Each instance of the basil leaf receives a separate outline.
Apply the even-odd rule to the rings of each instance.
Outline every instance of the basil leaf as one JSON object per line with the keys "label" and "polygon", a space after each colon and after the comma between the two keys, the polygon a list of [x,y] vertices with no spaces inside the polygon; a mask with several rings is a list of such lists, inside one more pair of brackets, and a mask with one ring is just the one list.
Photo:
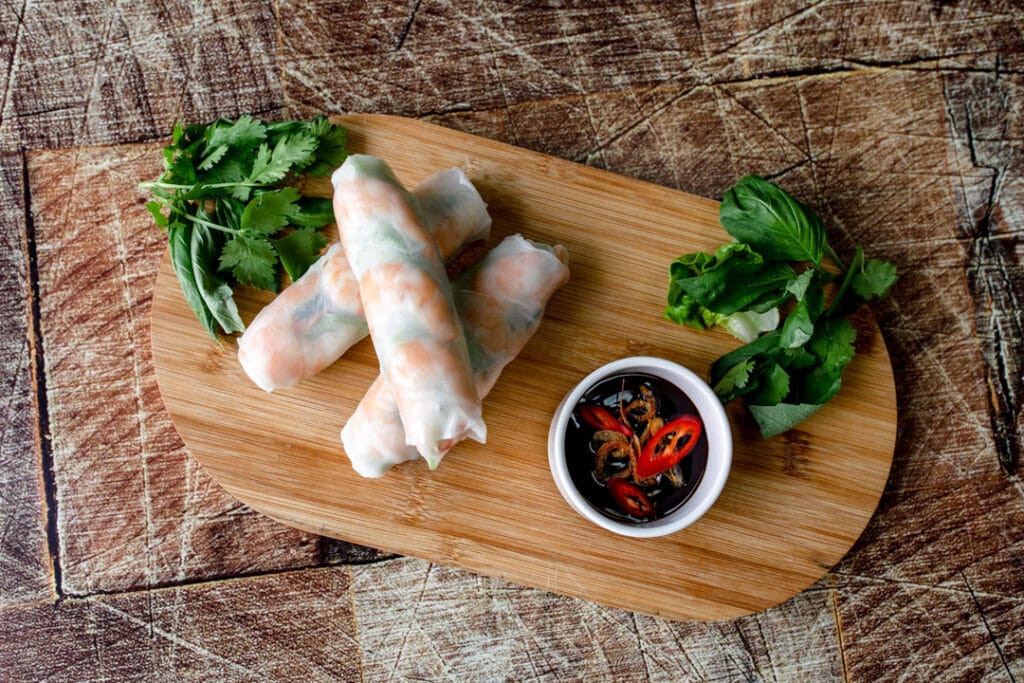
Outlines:
{"label": "basil leaf", "polygon": [[331,199],[321,198],[304,198],[299,199],[298,210],[289,215],[289,222],[294,225],[304,227],[320,228],[335,221]]}
{"label": "basil leaf", "polygon": [[810,209],[773,184],[757,176],[747,175],[725,193],[719,212],[720,222],[734,239],[749,245],[767,259],[783,261],[809,261],[820,265],[825,243],[825,228],[820,218]]}
{"label": "basil leaf", "polygon": [[[190,243],[190,253],[195,283],[207,309],[225,333],[242,332],[245,328],[238,311],[230,285],[217,274],[218,255],[222,241],[214,236],[209,228],[199,223],[192,227]],[[204,215],[199,216],[203,218],[208,218]]]}
{"label": "basil leaf", "polygon": [[814,328],[814,324],[804,302],[800,302],[787,317],[782,328],[781,346],[788,349],[802,346],[811,338]]}
{"label": "basil leaf", "polygon": [[810,371],[798,378],[793,387],[794,392],[801,402],[805,403],[824,404],[833,398],[840,390],[842,369],[836,370],[829,369],[822,365],[815,365]]}
{"label": "basil leaf", "polygon": [[775,296],[784,291],[787,283],[797,275],[787,263],[761,263],[734,259],[699,276],[688,278],[678,281],[679,287],[705,307],[717,313],[728,315],[749,307],[753,303],[767,296]]}
{"label": "basil leaf", "polygon": [[815,413],[822,405],[801,403],[802,404],[781,403],[773,406],[749,405],[748,409],[758,425],[763,438],[767,439],[787,431]]}
{"label": "basil leaf", "polygon": [[216,321],[206,305],[197,285],[192,265],[191,250],[190,246],[192,226],[188,224],[182,225],[173,225],[168,228],[169,245],[172,265],[180,285],[184,298],[195,315],[213,339],[220,345],[220,340],[216,332]]}
{"label": "basil leaf", "polygon": [[802,346],[812,337],[815,327],[815,322],[820,315],[824,306],[824,293],[820,286],[813,285],[809,287],[805,286],[801,293],[799,302],[794,309],[787,317],[782,329],[781,346],[785,348],[794,348]]}

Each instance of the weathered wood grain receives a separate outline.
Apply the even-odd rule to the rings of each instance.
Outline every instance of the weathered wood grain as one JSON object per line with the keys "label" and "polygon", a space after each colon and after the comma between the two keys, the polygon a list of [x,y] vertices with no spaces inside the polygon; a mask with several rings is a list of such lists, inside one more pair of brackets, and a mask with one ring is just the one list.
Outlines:
{"label": "weathered wood grain", "polygon": [[[363,653],[363,669],[367,680],[603,680],[838,680],[841,671],[829,590],[821,583],[769,612],[727,622],[693,624],[668,622],[605,607],[409,559],[402,559],[354,569],[352,588]],[[450,627],[454,623],[472,623],[472,632]]]}
{"label": "weathered wood grain", "polygon": [[991,680],[1017,680],[1024,671],[1020,650],[1020,616],[1024,611],[1024,600],[1019,596],[990,596],[975,592],[967,581],[948,587],[938,588],[910,583],[858,578],[840,578],[837,586],[839,613],[847,655],[845,663],[850,680],[877,680],[898,674],[906,680],[957,680],[968,681]]}
{"label": "weathered wood grain", "polygon": [[571,9],[533,3],[514,5],[499,2],[467,3],[462,2],[366,4],[349,7],[344,21],[320,21],[338,12],[337,5],[328,1],[302,2],[286,0],[280,4],[282,86],[292,112],[385,112],[414,116],[436,113],[500,109],[521,103],[622,89],[653,87],[673,74],[695,84],[689,68],[700,55],[697,26],[690,20],[691,10],[650,2],[595,6],[582,3]]}
{"label": "weathered wood grain", "polygon": [[[770,175],[827,215],[845,253],[857,241],[898,262],[904,275],[892,299],[875,307],[900,381],[900,442],[888,492],[866,535],[828,580],[784,605],[748,619],[696,627],[641,618],[403,560],[355,570],[356,593],[320,579],[323,570],[60,602],[50,607],[40,467],[30,438],[35,418],[24,347],[25,223],[18,155],[1,157],[0,248],[4,370],[0,486],[0,663],[7,679],[178,678],[214,679],[285,678],[291,665],[307,678],[358,678],[357,652],[367,680],[431,673],[573,676],[572,666],[598,680],[646,679],[965,680],[1024,680],[1021,523],[1021,417],[1022,102],[1024,7],[1015,0],[850,2],[835,0],[555,3],[442,2],[336,3],[330,1],[101,3],[43,1],[0,3],[0,149],[11,151],[133,141],[165,136],[173,121],[267,111],[268,116],[354,111],[406,114],[712,197],[748,170]],[[63,509],[57,529],[72,592],[198,579],[258,569],[251,556],[272,535],[227,500],[176,449],[156,412],[128,428],[135,406],[123,393],[132,355],[77,331],[60,310],[78,302],[52,276],[81,284],[81,275],[135,278],[131,286],[84,290],[83,303],[114,297],[123,312],[74,315],[124,324],[127,308],[145,300],[145,279],[128,252],[93,257],[66,238],[84,232],[135,234],[88,204],[86,226],[55,226],[60,193],[52,191],[35,232],[48,284],[40,288],[48,383],[56,405],[54,468]],[[51,184],[75,153],[32,154],[33,177]],[[150,541],[137,521],[149,506],[161,538],[189,537],[196,550]],[[316,639],[291,647],[272,621],[292,619]],[[111,399],[110,409],[75,418],[83,390]],[[350,562],[349,549],[322,546],[305,558]],[[147,498],[137,477],[142,462],[172,483],[155,482]],[[353,632],[341,602],[354,598],[360,606]],[[101,163],[116,168],[129,154],[112,148]],[[93,371],[74,359],[74,345],[83,344]],[[87,167],[101,157],[90,150],[77,153]],[[150,631],[150,603],[164,619]],[[194,606],[175,623],[175,606]],[[413,622],[408,612],[441,618]],[[308,579],[313,594],[292,588]],[[72,479],[95,480],[80,490]]]}
{"label": "weathered wood grain", "polygon": [[176,119],[205,120],[254,112],[283,114],[276,65],[274,17],[270,0],[205,3],[182,0],[154,3],[112,3],[101,0],[86,0],[71,7],[61,0],[22,3],[11,11],[18,19],[6,23],[7,81],[0,118],[0,147],[52,148],[142,140],[167,135]]}
{"label": "weathered wood grain", "polygon": [[959,216],[957,237],[964,244],[966,275],[974,310],[974,321],[983,356],[993,441],[1002,471],[1011,476],[1024,473],[1024,338],[1024,256],[1020,249],[1024,233],[1024,75],[986,74],[946,74],[943,81],[947,115],[954,158],[953,166],[958,176],[964,179],[954,195]]}
{"label": "weathered wood grain", "polygon": [[347,681],[360,679],[358,639],[349,592],[350,576],[346,569],[323,569],[91,598],[87,600],[67,599],[55,605],[42,604],[0,609],[0,665],[6,681],[156,680],[235,681]]}
{"label": "weathered wood grain", "polygon": [[24,198],[23,157],[19,154],[1,154],[0,159],[0,369],[0,470],[0,607],[27,601],[46,599],[53,593],[52,576],[44,527],[46,515],[39,453],[35,439],[36,427],[33,393],[34,385],[32,357],[30,303],[32,293],[29,276]]}
{"label": "weathered wood grain", "polygon": [[877,66],[894,66],[991,69],[998,63],[1020,70],[1024,49],[1020,29],[1024,14],[1020,4],[1011,0],[988,2],[905,2],[890,0],[867,3],[849,3],[838,0],[815,2],[788,1],[780,2],[698,2],[703,41],[710,53],[708,67],[720,80],[741,80],[777,75],[823,72]]}
{"label": "weathered wood grain", "polygon": [[[142,207],[136,184],[160,172],[159,147],[147,146],[33,153],[28,164],[37,241],[41,323],[52,445],[63,592],[75,595],[316,564],[320,557],[318,538],[287,529],[241,506],[213,483],[187,455],[163,407],[153,373],[149,342],[149,311],[153,278],[164,251],[164,239]],[[97,202],[97,192],[121,199],[115,202]]]}

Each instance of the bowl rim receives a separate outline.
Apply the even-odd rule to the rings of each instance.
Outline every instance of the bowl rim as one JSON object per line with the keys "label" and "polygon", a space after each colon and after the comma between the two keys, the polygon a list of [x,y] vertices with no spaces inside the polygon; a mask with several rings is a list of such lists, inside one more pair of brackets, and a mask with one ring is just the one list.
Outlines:
{"label": "bowl rim", "polygon": [[[618,534],[636,538],[649,538],[675,533],[696,522],[716,501],[724,488],[731,468],[733,443],[731,427],[723,406],[708,384],[690,369],[674,361],[652,356],[632,356],[614,360],[593,370],[569,391],[556,409],[552,419],[548,442],[549,465],[556,485],[566,502],[580,515],[601,527]],[[572,410],[586,391],[609,376],[631,372],[655,375],[675,385],[693,402],[704,425],[708,440],[708,461],[701,481],[680,508],[665,517],[650,522],[630,523],[617,521],[607,517],[590,504],[573,483],[569,473],[565,450],[565,439]]]}

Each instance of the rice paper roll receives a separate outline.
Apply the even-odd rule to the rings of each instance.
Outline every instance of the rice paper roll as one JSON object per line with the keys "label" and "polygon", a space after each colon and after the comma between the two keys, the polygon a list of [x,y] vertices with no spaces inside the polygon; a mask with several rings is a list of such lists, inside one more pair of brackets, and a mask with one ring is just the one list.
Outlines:
{"label": "rice paper roll", "polygon": [[[239,339],[238,358],[246,374],[265,391],[289,387],[316,374],[333,363],[369,333],[356,281],[340,243],[334,244],[297,280],[260,311]],[[433,174],[412,190],[422,209],[424,224],[445,260],[452,258],[471,242],[488,239],[492,222],[485,203],[462,169],[452,168]]]}
{"label": "rice paper roll", "polygon": [[399,183],[384,160],[366,155],[352,155],[333,173],[334,207],[342,243],[352,271],[357,280],[369,330],[382,372],[395,399],[405,430],[405,444],[415,447],[433,469],[441,461],[444,446],[468,437],[483,443],[486,439],[486,428],[470,365],[469,354],[442,259],[425,226],[420,202]]}
{"label": "rice paper roll", "polygon": [[[506,239],[457,278],[452,285],[457,308],[465,331],[477,391],[482,399],[489,393],[502,371],[520,352],[539,327],[548,300],[569,279],[568,254],[560,244],[552,247],[532,242],[514,234]],[[341,436],[345,451],[357,473],[372,478],[383,476],[392,466],[418,457],[417,450],[405,444],[405,432],[397,406],[383,377],[378,377],[342,430]]]}

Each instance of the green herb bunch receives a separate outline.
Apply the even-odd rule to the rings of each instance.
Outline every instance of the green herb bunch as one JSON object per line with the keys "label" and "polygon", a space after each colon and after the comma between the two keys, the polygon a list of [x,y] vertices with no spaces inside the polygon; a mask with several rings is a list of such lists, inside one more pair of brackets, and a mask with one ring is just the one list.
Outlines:
{"label": "green herb bunch", "polygon": [[[713,254],[701,252],[683,255],[671,263],[666,318],[702,330],[717,324],[727,327],[733,316],[764,316],[782,306],[793,304],[781,326],[749,339],[747,344],[719,358],[711,367],[710,384],[723,404],[742,396],[765,439],[786,431],[813,414],[840,391],[842,371],[853,359],[856,331],[848,317],[867,301],[886,295],[897,278],[895,266],[882,260],[865,260],[862,247],[857,248],[850,264],[846,265],[827,243],[825,226],[819,216],[777,186],[757,176],[747,175],[726,192],[720,207],[720,223],[736,241],[723,245]],[[826,253],[841,271],[837,275],[824,267],[822,261]],[[825,285],[839,283],[831,302],[826,303]]]}
{"label": "green herb bunch", "polygon": [[240,283],[275,292],[280,289],[282,268],[293,281],[302,275],[317,259],[327,240],[318,230],[334,220],[330,199],[303,197],[295,183],[300,175],[328,176],[346,157],[346,131],[320,115],[310,120],[266,123],[246,115],[234,121],[222,119],[207,125],[174,126],[171,142],[163,151],[164,171],[157,181],[142,184],[154,197],[146,205],[157,225],[167,231],[173,266],[187,303],[208,332],[218,343],[217,326],[226,334],[245,330],[232,295],[232,284]]}

